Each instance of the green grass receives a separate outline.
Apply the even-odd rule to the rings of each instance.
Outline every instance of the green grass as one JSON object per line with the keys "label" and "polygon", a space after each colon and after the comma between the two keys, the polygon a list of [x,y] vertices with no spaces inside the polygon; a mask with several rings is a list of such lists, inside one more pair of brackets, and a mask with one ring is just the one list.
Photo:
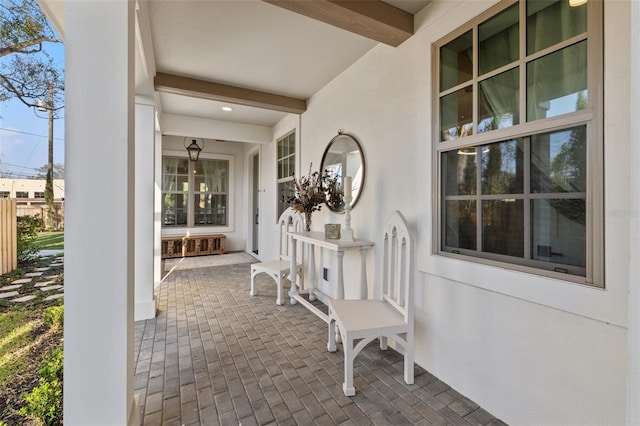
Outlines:
{"label": "green grass", "polygon": [[4,336],[0,340],[0,386],[5,387],[15,374],[22,370],[28,362],[29,350],[33,344],[33,332],[35,328],[41,324],[41,320],[35,319],[33,313],[28,311],[12,312],[0,314],[0,336]]}
{"label": "green grass", "polygon": [[64,231],[58,231],[56,232],[39,232],[35,243],[40,249],[55,250],[64,250]]}

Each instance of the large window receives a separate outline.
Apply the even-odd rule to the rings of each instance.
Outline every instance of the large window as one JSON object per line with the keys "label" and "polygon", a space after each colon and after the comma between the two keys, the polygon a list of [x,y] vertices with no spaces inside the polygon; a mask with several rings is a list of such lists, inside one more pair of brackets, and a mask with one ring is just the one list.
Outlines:
{"label": "large window", "polygon": [[470,259],[595,285],[603,286],[601,95],[598,91],[602,81],[601,37],[602,15],[600,2],[588,2],[575,6],[568,0],[523,1],[502,3],[436,44],[435,49],[437,76],[433,86],[437,95],[434,129],[438,179],[437,249],[440,254]]}
{"label": "large window", "polygon": [[277,140],[276,145],[276,151],[277,157],[276,161],[277,173],[277,192],[278,196],[277,205],[278,207],[277,218],[291,205],[286,201],[294,196],[294,180],[293,176],[295,172],[296,159],[295,144],[295,132],[292,132]]}
{"label": "large window", "polygon": [[211,226],[228,226],[229,160],[200,159],[194,163],[185,158],[179,158],[164,156],[163,160],[162,173],[162,222],[165,227],[177,226],[186,227]]}

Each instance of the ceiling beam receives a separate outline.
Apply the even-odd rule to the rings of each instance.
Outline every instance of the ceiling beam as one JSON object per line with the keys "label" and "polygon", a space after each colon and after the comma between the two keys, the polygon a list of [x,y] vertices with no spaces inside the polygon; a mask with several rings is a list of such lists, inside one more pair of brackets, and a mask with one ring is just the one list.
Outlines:
{"label": "ceiling beam", "polygon": [[266,2],[323,22],[380,42],[392,46],[396,47],[413,35],[414,31],[414,15],[377,0],[262,0]]}
{"label": "ceiling beam", "polygon": [[155,77],[154,82],[155,89],[160,92],[175,94],[248,106],[290,113],[300,114],[306,111],[306,100],[279,95],[206,81],[158,72]]}

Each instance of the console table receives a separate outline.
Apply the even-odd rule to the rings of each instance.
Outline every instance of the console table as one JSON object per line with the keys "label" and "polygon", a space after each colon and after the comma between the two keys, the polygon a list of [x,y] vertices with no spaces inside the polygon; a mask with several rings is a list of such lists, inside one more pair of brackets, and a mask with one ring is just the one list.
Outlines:
{"label": "console table", "polygon": [[[369,249],[375,243],[364,240],[356,240],[352,242],[346,242],[334,239],[326,239],[323,232],[288,232],[292,240],[291,264],[292,272],[296,269],[297,241],[309,244],[309,286],[308,290],[309,300],[313,301],[317,298],[326,304],[330,297],[322,293],[316,286],[315,247],[327,249],[335,253],[337,264],[337,277],[336,281],[337,289],[336,299],[344,299],[344,284],[343,261],[345,251],[352,250],[360,250],[361,256],[361,270],[359,288],[359,299],[367,299],[366,257]],[[328,323],[328,316],[304,298],[296,288],[296,273],[291,274],[290,304],[295,304],[299,302],[323,320]]]}

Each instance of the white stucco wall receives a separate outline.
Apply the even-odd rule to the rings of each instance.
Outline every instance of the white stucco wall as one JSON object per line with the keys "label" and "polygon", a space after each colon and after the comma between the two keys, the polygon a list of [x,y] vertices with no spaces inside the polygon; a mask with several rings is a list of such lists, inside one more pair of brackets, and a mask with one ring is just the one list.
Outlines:
{"label": "white stucco wall", "polygon": [[[244,251],[247,225],[246,216],[247,201],[246,190],[246,164],[244,150],[247,144],[235,142],[221,142],[206,140],[204,148],[200,155],[213,154],[231,155],[233,159],[234,187],[229,190],[230,201],[234,204],[233,212],[229,212],[229,226],[223,228],[213,227],[201,227],[185,228],[171,227],[162,229],[162,235],[174,235],[179,232],[186,235],[187,231],[191,235],[221,233],[226,235],[226,251]],[[163,136],[162,148],[163,152],[171,151],[179,154],[183,153],[186,159],[187,153],[184,146],[184,137],[170,136]]]}
{"label": "white stucco wall", "polygon": [[300,175],[300,161],[301,151],[306,149],[305,143],[301,141],[300,120],[299,115],[289,114],[274,127],[272,143],[265,145],[261,145],[261,186],[260,201],[261,205],[260,212],[260,250],[259,257],[262,261],[277,259],[279,255],[278,251],[277,204],[278,196],[277,189],[276,150],[276,141],[292,131],[296,131],[296,146],[297,154],[296,175]]}
{"label": "white stucco wall", "polygon": [[[629,76],[619,70],[628,69],[630,23],[629,2],[606,2],[605,7],[605,178],[606,290],[432,255],[431,84],[431,44],[495,3],[435,1],[416,17],[417,34],[398,48],[379,45],[310,99],[302,119],[300,168],[305,171],[311,161],[318,166],[325,146],[340,128],[358,138],[366,154],[367,176],[363,194],[352,214],[352,224],[358,237],[378,241],[378,233],[390,212],[399,208],[417,232],[416,317],[416,362],[509,424],[625,424],[626,402],[627,309],[629,226],[629,125]],[[343,222],[343,217],[323,211],[314,215],[314,230],[320,230],[325,222]],[[345,258],[345,282],[354,281],[359,272],[357,258]],[[375,246],[368,262],[369,283],[377,282],[375,255],[379,249]],[[268,183],[273,151],[273,147],[264,150],[263,162]]]}

